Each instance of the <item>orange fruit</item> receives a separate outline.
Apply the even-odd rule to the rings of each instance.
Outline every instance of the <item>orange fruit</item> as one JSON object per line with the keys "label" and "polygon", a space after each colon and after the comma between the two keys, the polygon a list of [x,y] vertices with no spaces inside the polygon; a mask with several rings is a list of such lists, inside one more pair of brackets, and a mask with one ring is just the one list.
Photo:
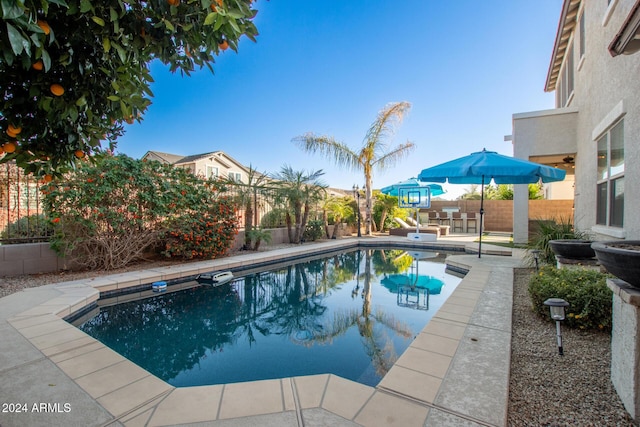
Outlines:
{"label": "orange fruit", "polygon": [[45,174],[43,178],[46,183],[48,183],[52,181],[53,180],[53,176],[49,174]]}
{"label": "orange fruit", "polygon": [[215,1],[221,8],[223,5],[223,0],[215,0]]}
{"label": "orange fruit", "polygon": [[7,132],[10,132],[16,135],[20,134],[22,129],[20,126],[15,126],[11,124],[9,124],[8,127]]}
{"label": "orange fruit", "polygon": [[12,132],[8,129],[7,128],[6,133],[7,135],[12,138],[16,138],[17,136],[18,135],[13,132]]}
{"label": "orange fruit", "polygon": [[16,151],[17,146],[15,142],[10,141],[6,143],[2,147],[6,153],[12,153]]}
{"label": "orange fruit", "polygon": [[0,154],[1,156],[4,152],[4,150],[3,146],[0,146]]}
{"label": "orange fruit", "polygon": [[224,40],[219,44],[219,48],[224,51],[225,50],[227,50],[229,46],[227,41],[225,40]]}
{"label": "orange fruit", "polygon": [[176,6],[177,8],[178,4],[179,6],[180,0],[167,0],[168,4],[172,6]]}
{"label": "orange fruit", "polygon": [[32,68],[39,71],[43,69],[43,62],[40,60],[39,60],[32,64]]}
{"label": "orange fruit", "polygon": [[63,95],[65,91],[63,87],[59,84],[53,84],[50,86],[50,90],[54,96],[61,96]]}
{"label": "orange fruit", "polygon": [[84,157],[85,155],[85,154],[82,150],[78,149],[79,150],[76,150],[74,154],[76,158],[80,159]]}
{"label": "orange fruit", "polygon": [[44,31],[45,35],[49,35],[50,33],[50,27],[46,21],[42,20],[38,20],[37,23],[38,26]]}

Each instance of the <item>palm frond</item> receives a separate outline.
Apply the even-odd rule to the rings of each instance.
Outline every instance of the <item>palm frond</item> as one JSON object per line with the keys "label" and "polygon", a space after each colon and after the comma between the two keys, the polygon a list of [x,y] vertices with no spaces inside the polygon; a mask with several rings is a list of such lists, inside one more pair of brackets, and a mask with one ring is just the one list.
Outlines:
{"label": "palm frond", "polygon": [[358,161],[358,154],[354,152],[345,144],[340,142],[329,136],[317,136],[311,132],[294,138],[293,141],[299,145],[303,149],[308,152],[313,153],[319,152],[321,155],[333,158],[337,165],[341,166],[345,166],[354,170],[360,169],[361,167]]}
{"label": "palm frond", "polygon": [[396,126],[400,124],[404,116],[409,110],[411,108],[411,104],[405,101],[389,104],[379,112],[377,118],[366,133],[365,140],[365,147],[371,147],[371,149],[379,149],[383,151],[386,147],[383,141],[394,134]]}

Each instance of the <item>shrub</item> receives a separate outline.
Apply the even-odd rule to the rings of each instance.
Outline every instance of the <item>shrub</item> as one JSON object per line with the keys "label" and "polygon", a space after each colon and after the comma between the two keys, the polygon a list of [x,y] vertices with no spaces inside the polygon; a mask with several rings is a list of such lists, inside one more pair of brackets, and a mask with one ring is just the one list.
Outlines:
{"label": "shrub", "polygon": [[582,329],[601,329],[610,330],[612,322],[612,292],[606,285],[606,275],[598,271],[587,269],[559,269],[549,266],[545,266],[536,274],[531,277],[528,288],[533,310],[541,316],[550,320],[549,309],[543,302],[549,298],[562,298],[571,304],[567,309],[566,323],[571,327],[576,327]]}
{"label": "shrub", "polygon": [[[16,239],[17,242],[22,243],[34,241],[39,238],[50,237],[53,233],[52,223],[42,214],[33,214],[19,219],[8,224],[6,228],[0,234],[0,238],[5,239]],[[8,241],[4,243],[11,243]]]}
{"label": "shrub", "polygon": [[112,269],[122,267],[143,257],[150,248],[160,246],[165,248],[165,255],[189,258],[215,256],[226,251],[233,241],[235,213],[229,202],[218,196],[218,182],[203,180],[181,169],[151,161],[144,162],[120,155],[98,158],[95,164],[83,163],[76,172],[63,179],[53,181],[43,189],[45,207],[55,226],[55,233],[51,240],[51,246],[55,251],[88,268]]}
{"label": "shrub", "polygon": [[[304,232],[303,237],[305,241],[314,241],[321,238],[324,234],[324,228],[323,221],[317,220],[310,220],[307,224]],[[335,227],[339,227],[339,224],[336,224]]]}
{"label": "shrub", "polygon": [[285,223],[285,217],[286,211],[280,208],[276,208],[266,213],[262,218],[259,225],[263,228],[271,228],[284,227]]}

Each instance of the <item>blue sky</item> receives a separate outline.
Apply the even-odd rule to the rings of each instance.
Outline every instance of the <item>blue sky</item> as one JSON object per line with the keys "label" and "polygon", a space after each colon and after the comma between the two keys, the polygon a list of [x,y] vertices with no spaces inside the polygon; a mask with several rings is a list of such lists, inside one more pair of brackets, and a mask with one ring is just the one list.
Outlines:
{"label": "blue sky", "polygon": [[[442,0],[258,0],[255,4],[259,12],[254,21],[260,33],[256,43],[242,38],[238,53],[228,50],[215,60],[213,75],[207,68],[186,77],[171,73],[162,64],[152,63],[154,99],[142,123],[126,124],[126,134],[118,141],[118,151],[139,159],[148,149],[186,155],[222,150],[243,164],[271,174],[287,164],[298,170],[324,170],[323,180],[332,187],[347,188],[364,183],[362,173],[338,168],[329,159],[302,151],[290,140],[307,132],[331,135],[358,151],[367,130],[379,111],[389,102],[408,101],[413,107],[389,145],[412,140],[417,146],[411,155],[386,172],[374,171],[374,189],[417,176],[422,169],[486,148],[508,155],[513,154],[511,143],[503,140],[511,131],[512,113],[554,108],[554,95],[543,91],[562,4],[562,0]],[[459,195],[466,186],[449,186],[448,199]]]}

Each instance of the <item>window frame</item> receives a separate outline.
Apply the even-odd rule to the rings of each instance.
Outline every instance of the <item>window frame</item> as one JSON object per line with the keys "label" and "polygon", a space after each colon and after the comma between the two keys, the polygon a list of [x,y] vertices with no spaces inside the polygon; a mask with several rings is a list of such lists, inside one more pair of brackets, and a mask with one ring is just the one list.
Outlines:
{"label": "window frame", "polygon": [[[624,229],[624,180],[625,176],[624,159],[624,118],[620,118],[607,129],[596,141],[596,201],[595,205],[596,209],[596,214],[595,223],[597,227],[603,227],[619,229]],[[614,132],[618,133],[618,126],[622,126],[619,131],[620,141],[622,148],[622,163],[621,170],[612,173],[612,148],[615,142],[612,136]],[[601,164],[599,164],[600,156],[603,151],[600,147],[600,143],[604,141],[606,146],[604,172]],[[621,202],[616,200],[615,193],[618,184],[622,184],[622,195]]]}

